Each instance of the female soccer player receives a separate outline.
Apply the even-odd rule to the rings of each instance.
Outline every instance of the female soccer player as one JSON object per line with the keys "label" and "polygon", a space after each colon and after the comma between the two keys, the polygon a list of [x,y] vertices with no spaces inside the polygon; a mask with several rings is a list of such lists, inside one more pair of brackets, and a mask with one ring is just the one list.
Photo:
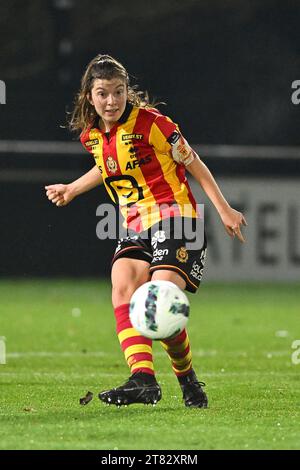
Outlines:
{"label": "female soccer player", "polygon": [[[189,187],[185,174],[186,169],[192,174],[213,203],[229,235],[244,241],[240,228],[241,224],[247,225],[244,216],[231,207],[223,196],[211,173],[181,134],[177,125],[150,105],[146,95],[136,91],[130,86],[128,73],[123,65],[108,55],[98,55],[89,64],[83,76],[70,122],[70,130],[79,131],[82,144],[94,157],[96,166],[71,184],[54,184],[45,187],[48,199],[58,206],[65,206],[79,195],[103,183],[113,201],[119,205],[128,234],[120,238],[112,262],[112,302],[115,314],[117,334],[131,373],[130,379],[123,385],[100,393],[99,397],[103,402],[119,406],[134,403],[155,403],[161,399],[161,389],[155,378],[152,355],[152,341],[142,336],[132,327],[129,317],[129,301],[135,290],[148,280],[167,280],[190,292],[196,292],[200,284],[206,252],[205,235],[199,248],[190,248],[184,231],[178,236],[178,227],[199,218],[195,201]],[[182,390],[184,403],[189,407],[206,408],[208,403],[207,397],[192,367],[192,357],[188,335],[185,330],[174,338],[162,341]]]}

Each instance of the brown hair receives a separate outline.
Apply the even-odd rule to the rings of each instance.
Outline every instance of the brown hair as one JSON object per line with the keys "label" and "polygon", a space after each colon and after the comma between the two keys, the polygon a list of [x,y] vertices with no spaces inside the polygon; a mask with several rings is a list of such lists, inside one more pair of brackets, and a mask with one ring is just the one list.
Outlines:
{"label": "brown hair", "polygon": [[95,79],[103,79],[110,80],[114,78],[119,78],[126,83],[128,96],[127,101],[135,106],[148,107],[156,106],[149,103],[149,97],[147,92],[138,91],[136,86],[130,86],[129,81],[129,76],[123,65],[111,56],[99,54],[89,63],[82,77],[80,89],[75,98],[73,111],[70,114],[70,118],[68,122],[68,126],[71,131],[83,131],[89,127],[94,122],[98,115],[97,114],[94,107],[89,103],[88,96],[91,92],[93,85]]}

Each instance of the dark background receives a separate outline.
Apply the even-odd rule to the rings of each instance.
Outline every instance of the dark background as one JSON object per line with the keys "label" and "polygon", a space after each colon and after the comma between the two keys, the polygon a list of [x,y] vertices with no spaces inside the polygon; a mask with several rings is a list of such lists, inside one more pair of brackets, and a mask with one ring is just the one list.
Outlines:
{"label": "dark background", "polygon": [[[119,59],[131,74],[132,82],[149,91],[151,96],[168,104],[160,110],[178,122],[186,138],[193,144],[271,145],[296,146],[300,144],[299,120],[300,108],[291,103],[291,83],[300,77],[300,5],[298,1],[184,0],[135,1],[57,0],[3,0],[0,4],[0,79],[5,81],[7,90],[6,105],[0,105],[0,142],[10,140],[64,141],[77,140],[61,125],[65,123],[65,111],[72,108],[72,101],[87,63],[98,53],[107,53]],[[89,169],[94,163],[88,154],[74,157],[63,155],[32,155],[28,153],[1,152],[0,157],[0,188],[1,216],[0,272],[1,276],[62,275],[95,275],[107,273],[113,242],[100,242],[95,235],[97,204],[109,201],[102,188],[82,196],[67,208],[58,209],[45,200],[43,184],[67,181]],[[284,158],[275,162],[262,156],[260,160],[203,158],[216,175],[275,175],[300,173],[300,161],[286,162]],[[58,182],[52,176],[55,169],[65,173]]]}
{"label": "dark background", "polygon": [[1,139],[70,139],[69,135],[58,127],[64,120],[65,106],[70,106],[85,66],[97,53],[108,53],[119,59],[137,80],[141,88],[149,90],[151,95],[167,102],[168,106],[163,110],[180,123],[185,135],[195,143],[262,144],[300,144],[299,119],[290,99],[292,81],[298,78],[300,67],[300,6],[298,1],[188,0],[131,1],[61,0],[2,0],[0,4],[0,78],[7,83],[7,107],[1,110]]}

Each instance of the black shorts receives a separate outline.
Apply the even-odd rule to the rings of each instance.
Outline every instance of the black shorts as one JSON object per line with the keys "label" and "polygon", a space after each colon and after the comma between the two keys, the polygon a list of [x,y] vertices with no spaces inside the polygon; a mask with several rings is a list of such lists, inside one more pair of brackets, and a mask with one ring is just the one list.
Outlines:
{"label": "black shorts", "polygon": [[136,233],[132,232],[127,236],[118,240],[118,244],[112,261],[112,265],[118,259],[123,257],[142,260],[149,262],[150,266],[149,271],[151,273],[157,270],[170,270],[178,273],[186,281],[186,290],[193,293],[196,292],[200,284],[202,277],[206,254],[207,243],[204,228],[202,235],[196,234],[197,240],[186,236],[183,229],[180,238],[178,238],[177,226],[174,225],[175,219],[177,224],[183,224],[186,219],[177,217],[177,218],[169,219],[170,223],[166,226],[163,221],[156,224],[146,231],[141,233]]}

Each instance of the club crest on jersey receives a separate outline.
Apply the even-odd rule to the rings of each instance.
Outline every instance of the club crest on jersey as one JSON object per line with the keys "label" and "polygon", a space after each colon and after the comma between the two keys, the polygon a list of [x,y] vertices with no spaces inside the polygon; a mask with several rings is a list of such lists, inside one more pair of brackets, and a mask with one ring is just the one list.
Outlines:
{"label": "club crest on jersey", "polygon": [[176,250],[176,256],[177,260],[183,263],[186,263],[188,259],[188,253],[186,248],[184,247],[180,247],[180,248]]}
{"label": "club crest on jersey", "polygon": [[117,169],[117,162],[112,158],[114,157],[109,156],[106,161],[107,167],[110,173],[116,173]]}

